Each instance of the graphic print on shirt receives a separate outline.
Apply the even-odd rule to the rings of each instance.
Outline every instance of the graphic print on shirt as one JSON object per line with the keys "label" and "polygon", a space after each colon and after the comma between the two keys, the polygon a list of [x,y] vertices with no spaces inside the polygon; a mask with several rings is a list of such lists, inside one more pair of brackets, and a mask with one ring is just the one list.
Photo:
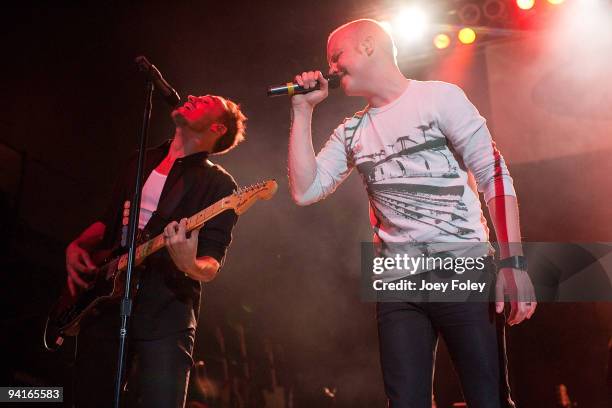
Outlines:
{"label": "graphic print on shirt", "polygon": [[[366,114],[361,112],[353,118],[357,123],[353,126],[346,126],[346,144],[348,156],[357,168],[367,189],[371,204],[371,210],[378,221],[375,225],[387,224],[390,219],[400,217],[436,230],[440,239],[452,237],[463,240],[478,240],[475,229],[465,227],[468,222],[468,209],[463,200],[465,185],[459,174],[459,165],[447,143],[447,139],[438,132],[432,132],[433,122],[416,126],[410,134],[397,137],[392,144],[384,144],[379,150],[370,152],[361,145],[359,128]],[[378,133],[375,124],[370,120],[368,124],[374,133]],[[410,234],[406,240],[417,242]]]}

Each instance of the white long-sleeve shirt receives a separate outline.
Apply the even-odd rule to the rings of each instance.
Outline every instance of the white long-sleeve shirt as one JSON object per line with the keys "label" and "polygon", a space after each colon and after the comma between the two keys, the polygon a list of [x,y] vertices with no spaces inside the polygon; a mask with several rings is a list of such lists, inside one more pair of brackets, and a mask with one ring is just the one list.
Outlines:
{"label": "white long-sleeve shirt", "polygon": [[[322,199],[334,191],[356,166],[369,195],[371,224],[374,230],[374,242],[387,243],[453,243],[488,242],[488,230],[473,180],[468,173],[473,174],[478,190],[483,193],[487,203],[492,197],[505,195],[516,196],[513,183],[502,156],[496,148],[484,119],[458,86],[443,82],[411,80],[405,92],[396,100],[380,108],[368,108],[347,119],[335,129],[329,140],[316,157],[317,170],[315,179],[303,196],[296,198],[299,204],[306,205]],[[436,249],[429,248],[426,252],[439,252],[450,249],[447,244]]]}

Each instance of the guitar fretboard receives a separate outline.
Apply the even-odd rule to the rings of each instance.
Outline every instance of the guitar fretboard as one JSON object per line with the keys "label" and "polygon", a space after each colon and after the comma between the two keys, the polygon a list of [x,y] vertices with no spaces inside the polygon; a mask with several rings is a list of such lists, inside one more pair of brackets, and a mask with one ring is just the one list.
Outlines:
{"label": "guitar fretboard", "polygon": [[[234,208],[226,204],[228,203],[227,197],[218,201],[210,206],[188,218],[187,223],[187,230],[191,231],[202,226],[205,222],[226,210]],[[138,265],[144,261],[148,256],[165,247],[165,243],[163,234],[160,234],[150,240],[140,245],[136,248],[135,255],[136,260],[134,264]],[[126,253],[119,258],[118,265],[118,270],[121,271],[127,269],[128,261],[128,254]]]}

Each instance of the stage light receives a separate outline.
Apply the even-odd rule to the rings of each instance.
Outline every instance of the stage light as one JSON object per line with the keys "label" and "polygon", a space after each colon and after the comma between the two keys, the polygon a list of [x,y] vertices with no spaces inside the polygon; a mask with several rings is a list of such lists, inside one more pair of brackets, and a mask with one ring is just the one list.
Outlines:
{"label": "stage light", "polygon": [[535,4],[535,0],[516,0],[517,5],[520,9],[525,10],[529,10],[529,9],[533,8],[534,4]]}
{"label": "stage light", "polygon": [[[497,21],[502,20],[507,16],[506,9],[506,4],[501,0],[487,0],[483,6],[483,10],[484,16],[488,19],[492,21]],[[470,25],[469,23],[465,25]]]}
{"label": "stage light", "polygon": [[480,7],[476,4],[472,3],[465,3],[458,11],[458,16],[462,24],[467,25],[477,25],[481,18],[481,11]]}
{"label": "stage light", "polygon": [[476,37],[476,34],[474,30],[468,27],[466,27],[461,29],[458,33],[458,38],[461,43],[466,44],[471,44],[475,41]]}
{"label": "stage light", "polygon": [[558,5],[563,3],[565,1],[563,0],[548,0],[549,3],[553,5]]}
{"label": "stage light", "polygon": [[420,39],[426,31],[427,25],[427,16],[420,8],[412,7],[401,11],[395,19],[393,23],[393,32],[398,34],[400,38],[406,41],[412,42]]}
{"label": "stage light", "polygon": [[433,43],[434,41],[434,46],[439,49],[443,49],[447,48],[450,44],[450,38],[447,34],[441,33],[442,34],[437,34],[434,38]]}
{"label": "stage light", "polygon": [[392,35],[392,25],[389,21],[383,20],[384,21],[379,21],[380,24],[386,32]]}

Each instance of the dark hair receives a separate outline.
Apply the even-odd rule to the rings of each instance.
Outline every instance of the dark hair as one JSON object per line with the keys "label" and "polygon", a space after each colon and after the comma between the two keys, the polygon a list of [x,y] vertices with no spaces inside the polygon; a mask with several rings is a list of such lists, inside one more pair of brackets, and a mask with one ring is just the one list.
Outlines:
{"label": "dark hair", "polygon": [[225,113],[221,116],[220,121],[227,129],[225,133],[219,138],[212,149],[212,153],[221,154],[228,152],[245,139],[245,135],[246,127],[245,122],[247,118],[241,111],[239,105],[228,99],[219,97],[222,101],[225,108]]}

